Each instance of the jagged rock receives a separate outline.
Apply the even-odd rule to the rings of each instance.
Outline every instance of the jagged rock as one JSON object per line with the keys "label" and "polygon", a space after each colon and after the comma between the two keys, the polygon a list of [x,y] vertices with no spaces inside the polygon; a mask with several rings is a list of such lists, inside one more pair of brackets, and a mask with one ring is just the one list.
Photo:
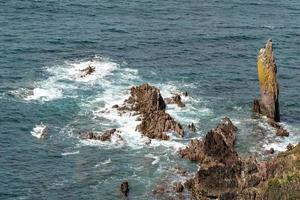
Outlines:
{"label": "jagged rock", "polygon": [[196,132],[196,128],[194,124],[195,123],[192,123],[188,125],[188,129],[192,132]]}
{"label": "jagged rock", "polygon": [[180,150],[181,156],[188,159],[193,161],[197,161],[201,163],[211,160],[217,160],[217,162],[234,162],[238,157],[236,152],[234,148],[235,140],[235,133],[237,129],[230,120],[229,118],[225,117],[219,125],[214,129],[208,132],[206,136],[203,141],[197,140],[192,140],[190,144],[187,148]]}
{"label": "jagged rock", "polygon": [[166,105],[160,93],[160,90],[148,84],[144,84],[139,86],[131,88],[131,96],[124,102],[124,106],[120,107],[124,110],[134,111],[136,114],[140,114],[142,116],[138,119],[142,122],[135,129],[139,131],[144,135],[150,138],[155,139],[159,139],[166,140],[170,137],[165,133],[172,131],[176,132],[178,134],[182,137],[184,136],[184,131],[181,125],[172,118],[169,114],[165,112]]}
{"label": "jagged rock", "polygon": [[82,78],[87,76],[88,75],[93,74],[91,73],[95,72],[95,67],[94,66],[90,66],[90,65],[84,69],[80,70],[82,73],[80,77]]}
{"label": "jagged rock", "polygon": [[187,148],[180,150],[181,156],[199,163],[200,167],[195,177],[188,180],[185,184],[186,188],[190,191],[195,199],[209,199],[213,198],[218,199],[237,199],[238,195],[243,194],[243,188],[256,187],[261,181],[263,176],[261,174],[260,166],[255,159],[248,159],[244,160],[239,157],[234,147],[236,138],[235,134],[237,129],[232,123],[229,118],[225,117],[216,128],[210,131],[202,141],[198,140],[192,140],[190,144]]}
{"label": "jagged rock", "polygon": [[260,89],[261,99],[259,100],[254,100],[253,111],[259,113],[268,117],[272,119],[277,122],[281,121],[280,120],[279,105],[278,99],[279,91],[277,77],[277,68],[274,57],[273,53],[272,40],[268,40],[266,47],[261,49],[258,55],[257,62],[258,76],[260,85]]}
{"label": "jagged rock", "polygon": [[177,104],[178,107],[185,107],[185,104],[182,102],[181,97],[179,94],[176,94],[176,95],[170,98],[166,98],[164,99],[167,104]]}
{"label": "jagged rock", "polygon": [[137,126],[137,130],[142,132],[142,133],[148,137],[153,139],[154,138],[159,139],[166,140],[170,137],[165,133],[171,130],[177,133],[181,136],[183,137],[184,134],[183,129],[180,124],[175,121],[171,116],[163,111],[156,111],[149,113],[145,113],[143,116],[142,122],[141,124]]}
{"label": "jagged rock", "polygon": [[119,134],[116,134],[117,130],[115,129],[112,129],[108,130],[101,134],[99,133],[89,132],[81,133],[79,137],[81,139],[89,139],[105,141],[111,140],[112,135],[114,135],[114,134],[122,140],[123,140]]}
{"label": "jagged rock", "polygon": [[278,130],[277,128],[276,134],[277,136],[281,136],[282,137],[287,136],[285,137],[289,136],[289,132],[283,128],[281,126]]}
{"label": "jagged rock", "polygon": [[125,181],[121,183],[120,190],[121,194],[126,197],[128,196],[129,188],[129,186],[128,181]]}
{"label": "jagged rock", "polygon": [[200,200],[205,199],[222,199],[229,200],[233,199],[240,200],[265,200],[270,199],[274,200],[289,199],[300,199],[300,143],[295,148],[290,144],[289,151],[277,155],[272,160],[257,162],[254,158],[243,159],[237,154],[234,148],[236,127],[228,120],[224,120],[216,128],[210,131],[202,141],[198,140],[192,140],[190,144],[187,148],[180,151],[180,154],[184,157],[199,162],[200,168],[194,177],[185,182],[185,186],[192,195],[194,199]]}
{"label": "jagged rock", "polygon": [[181,182],[177,182],[174,184],[174,188],[175,192],[180,193],[184,190],[184,188]]}
{"label": "jagged rock", "polygon": [[160,93],[160,90],[148,84],[144,84],[139,86],[131,88],[131,95],[127,101],[128,104],[131,104],[131,109],[140,113],[148,113],[154,111],[161,110],[165,110],[166,106],[166,105]]}
{"label": "jagged rock", "polygon": [[293,150],[294,146],[295,145],[293,145],[290,143],[289,143],[286,148],[288,151],[289,151]]}

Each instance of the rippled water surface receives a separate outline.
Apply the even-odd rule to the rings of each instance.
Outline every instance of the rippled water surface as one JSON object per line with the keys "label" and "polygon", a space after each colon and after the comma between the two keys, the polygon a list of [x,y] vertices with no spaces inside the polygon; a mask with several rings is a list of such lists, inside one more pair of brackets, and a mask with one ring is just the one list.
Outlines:
{"label": "rippled water surface", "polygon": [[[216,126],[217,122],[225,116],[229,116],[238,127],[237,146],[239,152],[246,155],[253,154],[261,155],[264,149],[273,147],[278,151],[283,150],[288,143],[296,143],[300,141],[300,104],[299,99],[300,77],[300,2],[296,0],[244,1],[240,0],[226,1],[208,1],[200,0],[176,1],[104,1],[96,0],[82,1],[78,0],[66,1],[53,0],[47,1],[12,0],[0,2],[0,178],[0,199],[119,199],[118,188],[122,180],[128,180],[130,185],[130,199],[152,199],[151,192],[158,183],[183,179],[178,176],[172,176],[174,169],[179,166],[194,172],[198,168],[193,164],[179,158],[176,151],[187,144],[190,138],[203,137],[208,130]],[[129,87],[147,82],[160,88],[164,97],[169,97],[174,93],[186,91],[191,95],[184,99],[186,107],[169,106],[166,110],[186,128],[188,123],[195,122],[197,129],[197,134],[187,133],[187,138],[183,139],[172,136],[169,142],[154,141],[149,145],[145,145],[145,139],[134,129],[138,122],[131,116],[120,116],[111,108],[114,104],[121,103],[129,94]],[[269,38],[273,39],[275,55],[277,59],[282,123],[290,132],[290,138],[274,138],[274,130],[251,113],[251,101],[259,95],[256,65],[256,54]],[[119,128],[124,141],[101,142],[83,141],[79,140],[78,135],[80,131],[102,131],[114,127]],[[79,70],[91,65],[96,67],[95,74],[81,79]],[[48,127],[49,135],[48,139],[39,139],[39,132],[44,126]]]}

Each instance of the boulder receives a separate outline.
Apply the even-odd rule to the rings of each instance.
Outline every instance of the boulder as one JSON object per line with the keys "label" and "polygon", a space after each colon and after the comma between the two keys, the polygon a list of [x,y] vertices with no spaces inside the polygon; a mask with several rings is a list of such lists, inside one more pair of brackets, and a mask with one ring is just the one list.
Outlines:
{"label": "boulder", "polygon": [[281,127],[277,129],[276,134],[278,136],[284,137],[285,135],[285,137],[289,136],[289,132],[285,129]]}
{"label": "boulder", "polygon": [[274,57],[273,53],[273,49],[272,40],[268,40],[265,47],[260,50],[257,59],[258,79],[259,77],[260,93],[261,97],[260,100],[254,100],[253,111],[259,113],[268,117],[272,119],[277,122],[280,121],[279,102],[278,103],[279,90],[277,78],[277,68]]}
{"label": "boulder", "polygon": [[175,192],[180,193],[184,190],[184,187],[181,182],[177,182],[174,184],[174,188]]}
{"label": "boulder", "polygon": [[293,144],[289,143],[286,148],[288,151],[289,151],[293,150],[294,146]]}
{"label": "boulder", "polygon": [[129,190],[129,186],[128,181],[125,181],[121,183],[120,187],[120,191],[123,196],[127,197],[128,195]]}
{"label": "boulder", "polygon": [[274,148],[269,148],[271,149],[266,150],[266,154],[274,154],[275,152]]}

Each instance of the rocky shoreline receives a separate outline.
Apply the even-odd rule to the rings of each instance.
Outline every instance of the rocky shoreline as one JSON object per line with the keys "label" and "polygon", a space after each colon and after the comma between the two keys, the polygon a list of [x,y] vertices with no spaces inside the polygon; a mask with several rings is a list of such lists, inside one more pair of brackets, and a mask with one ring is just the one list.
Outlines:
{"label": "rocky shoreline", "polygon": [[[280,153],[276,156],[266,161],[259,161],[255,158],[251,157],[247,158],[242,158],[235,148],[237,128],[227,116],[214,129],[210,130],[202,140],[198,139],[191,140],[188,146],[179,150],[178,155],[183,158],[197,163],[199,167],[198,171],[184,182],[177,182],[173,185],[164,186],[156,188],[153,192],[156,197],[160,199],[185,199],[183,195],[177,195],[183,192],[187,192],[190,198],[199,200],[206,199],[238,200],[291,199],[300,199],[300,143],[296,146],[288,145],[286,152]],[[148,84],[143,84],[131,88],[129,98],[125,100],[123,104],[112,106],[120,115],[129,112],[136,116],[136,121],[140,121],[140,124],[136,126],[136,130],[149,139],[150,144],[152,139],[165,140],[170,140],[170,134],[173,133],[181,137],[185,137],[183,126],[165,111],[168,104],[175,104],[179,107],[184,107],[185,105],[181,100],[181,95],[188,95],[187,92],[180,94],[175,94],[174,97],[164,99],[161,94],[159,89]],[[287,136],[290,134],[280,125],[279,102],[279,88],[277,78],[277,68],[273,52],[272,41],[269,40],[264,48],[260,50],[257,62],[260,91],[261,96],[259,100],[254,100],[253,107],[254,112],[267,117],[266,122],[277,130],[276,136]],[[101,133],[88,132],[80,134],[79,139],[88,139],[105,141],[109,141],[112,136],[122,139],[115,128]],[[127,197],[129,182],[124,182],[127,184],[122,183],[121,188],[122,193]],[[188,129],[192,132],[196,131],[195,125],[192,123],[188,125]],[[173,190],[169,190],[164,187],[173,188]],[[269,154],[274,153],[270,148]]]}

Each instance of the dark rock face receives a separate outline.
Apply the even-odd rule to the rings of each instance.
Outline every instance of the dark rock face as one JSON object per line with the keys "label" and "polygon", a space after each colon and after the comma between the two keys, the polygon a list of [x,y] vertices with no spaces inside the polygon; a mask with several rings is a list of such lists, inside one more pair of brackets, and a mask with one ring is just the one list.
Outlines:
{"label": "dark rock face", "polygon": [[272,40],[268,40],[266,47],[261,49],[258,55],[257,59],[258,79],[259,77],[261,100],[255,100],[253,106],[253,111],[257,112],[270,118],[277,122],[281,121],[280,120],[279,105],[278,99],[279,93],[279,89],[277,79],[277,68],[274,57],[273,52]]}
{"label": "dark rock face", "polygon": [[120,190],[121,194],[126,197],[128,196],[129,188],[129,186],[128,181],[125,181],[121,183]]}
{"label": "dark rock face", "polygon": [[242,160],[238,155],[234,147],[236,138],[235,133],[237,129],[232,123],[229,118],[225,117],[216,128],[210,131],[202,141],[198,140],[192,140],[189,146],[185,149],[179,150],[182,157],[199,162],[200,168],[195,177],[187,181],[185,184],[189,191],[191,192],[195,199],[208,199],[212,198],[227,199],[235,199],[241,190],[241,188],[257,186],[260,182],[262,177],[259,170],[259,166],[254,159]]}
{"label": "dark rock face", "polygon": [[184,131],[181,125],[173,119],[170,115],[165,112],[166,105],[160,93],[159,89],[156,88],[147,84],[144,84],[139,86],[131,88],[131,96],[124,102],[124,106],[120,106],[119,110],[127,110],[134,111],[142,116],[138,119],[142,122],[135,128],[139,131],[144,135],[150,138],[155,139],[160,139],[165,140],[170,139],[166,133],[166,132],[173,131],[180,135],[182,138],[184,135]]}
{"label": "dark rock face", "polygon": [[81,139],[89,139],[105,141],[111,140],[112,135],[116,134],[116,136],[120,138],[122,140],[121,136],[116,133],[118,131],[115,129],[112,129],[108,130],[101,134],[99,133],[89,132],[81,133],[79,137]]}

